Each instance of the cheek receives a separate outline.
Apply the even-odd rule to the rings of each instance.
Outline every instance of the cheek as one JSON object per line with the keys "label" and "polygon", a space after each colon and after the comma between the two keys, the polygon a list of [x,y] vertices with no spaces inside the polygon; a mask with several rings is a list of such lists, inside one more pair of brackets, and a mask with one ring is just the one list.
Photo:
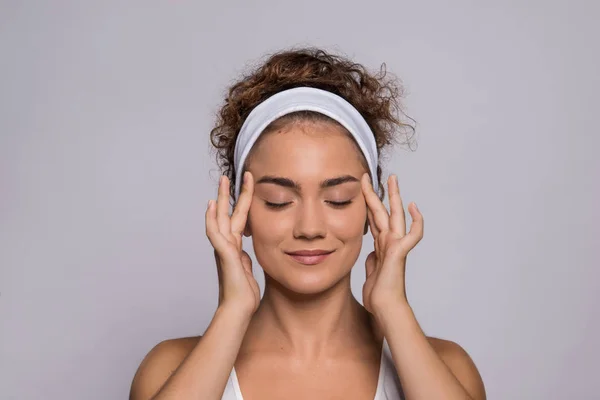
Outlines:
{"label": "cheek", "polygon": [[364,230],[364,226],[366,219],[366,209],[364,205],[358,206],[359,205],[345,211],[337,211],[333,212],[329,215],[328,222],[330,228],[339,238],[350,239],[356,237],[362,237]]}
{"label": "cheek", "polygon": [[267,246],[281,242],[292,228],[288,227],[289,223],[286,218],[280,215],[276,217],[272,213],[259,207],[250,210],[249,220],[252,232],[253,241],[260,247]]}

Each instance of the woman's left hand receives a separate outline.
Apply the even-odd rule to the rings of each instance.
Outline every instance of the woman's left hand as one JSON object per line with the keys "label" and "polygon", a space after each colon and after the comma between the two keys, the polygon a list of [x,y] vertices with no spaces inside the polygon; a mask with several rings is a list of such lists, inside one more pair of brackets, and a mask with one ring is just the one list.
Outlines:
{"label": "woman's left hand", "polygon": [[368,174],[364,174],[361,183],[363,193],[366,201],[369,226],[374,239],[374,245],[375,251],[370,253],[366,260],[366,279],[363,289],[363,303],[366,309],[376,317],[391,307],[408,304],[406,296],[405,283],[405,268],[407,255],[423,237],[424,224],[422,215],[414,202],[407,206],[413,220],[408,235],[406,232],[405,215],[396,175],[388,177],[388,189],[390,209],[390,214],[374,190]]}

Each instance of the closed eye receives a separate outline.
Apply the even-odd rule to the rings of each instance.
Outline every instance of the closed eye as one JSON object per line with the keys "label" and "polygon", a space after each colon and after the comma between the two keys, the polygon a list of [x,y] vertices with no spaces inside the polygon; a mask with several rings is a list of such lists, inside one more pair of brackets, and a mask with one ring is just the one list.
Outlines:
{"label": "closed eye", "polygon": [[283,203],[273,203],[265,201],[265,203],[269,208],[278,209],[282,208],[289,204],[291,204],[291,202]]}
{"label": "closed eye", "polygon": [[349,201],[338,202],[328,201],[331,205],[337,208],[342,208],[352,203],[352,200],[347,200]]}
{"label": "closed eye", "polygon": [[[291,204],[291,202],[281,203],[274,203],[265,201],[265,203],[269,208],[276,209],[280,209],[290,204]],[[333,207],[338,208],[342,208],[352,203],[352,199],[347,201],[341,202],[327,201],[327,203],[331,204]]]}

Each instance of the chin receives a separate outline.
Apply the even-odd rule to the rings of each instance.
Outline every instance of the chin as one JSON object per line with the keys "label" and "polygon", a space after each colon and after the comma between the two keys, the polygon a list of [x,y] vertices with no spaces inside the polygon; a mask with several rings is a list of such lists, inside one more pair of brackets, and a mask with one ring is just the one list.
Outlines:
{"label": "chin", "polygon": [[339,281],[320,279],[284,279],[278,283],[291,292],[300,295],[317,295],[321,293],[325,292],[339,282]]}
{"label": "chin", "polygon": [[339,263],[334,260],[327,260],[321,263],[313,265],[305,265],[288,258],[286,260],[275,264],[279,266],[276,270],[269,270],[265,269],[266,274],[279,285],[291,292],[301,295],[314,295],[322,293],[328,290],[340,282],[344,277],[350,273],[350,269],[346,270]]}

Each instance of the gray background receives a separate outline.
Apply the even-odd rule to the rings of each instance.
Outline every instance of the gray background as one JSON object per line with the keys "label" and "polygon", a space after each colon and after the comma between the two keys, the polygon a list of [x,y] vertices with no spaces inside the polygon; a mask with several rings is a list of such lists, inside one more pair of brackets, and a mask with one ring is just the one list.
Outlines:
{"label": "gray background", "polygon": [[[599,152],[598,2],[479,2],[317,1],[189,2],[176,0],[124,2],[28,1],[1,1],[0,16],[0,399],[124,399],[142,357],[160,340],[203,333],[216,306],[217,288],[211,249],[203,231],[206,200],[215,197],[218,171],[208,148],[208,133],[227,86],[249,65],[268,52],[292,45],[312,44],[344,53],[374,70],[383,62],[407,85],[406,112],[417,120],[417,152],[397,148],[384,171],[398,173],[405,204],[416,200],[426,219],[425,237],[408,258],[408,297],[426,333],[458,342],[467,349],[480,369],[490,399],[598,399],[599,319]],[[364,258],[373,246],[367,239],[353,277],[353,289],[360,300]]]}

